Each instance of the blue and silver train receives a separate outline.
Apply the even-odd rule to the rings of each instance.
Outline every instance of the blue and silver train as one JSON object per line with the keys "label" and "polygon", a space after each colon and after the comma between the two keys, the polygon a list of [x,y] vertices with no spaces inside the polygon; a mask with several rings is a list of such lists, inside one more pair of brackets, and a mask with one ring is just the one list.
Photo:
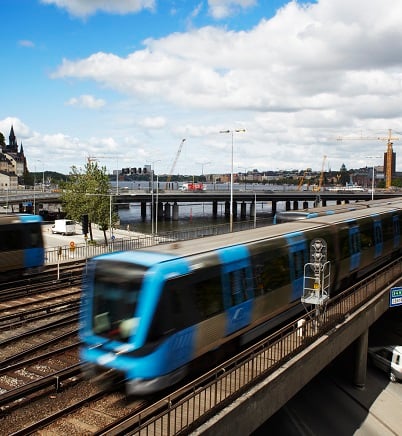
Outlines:
{"label": "blue and silver train", "polygon": [[331,294],[333,295],[375,269],[401,254],[402,244],[400,230],[402,215],[402,199],[389,204],[378,205],[375,209],[366,208],[235,233],[157,246],[146,250],[106,254],[90,260],[83,295],[80,336],[82,341],[81,358],[91,369],[90,374],[115,374],[125,380],[127,393],[142,395],[163,389],[182,379],[201,358],[229,347],[238,347],[258,337],[301,311],[301,298],[303,291],[304,265],[309,261],[311,240],[322,237],[327,243],[328,259],[331,263]]}
{"label": "blue and silver train", "polygon": [[29,273],[38,272],[43,268],[45,258],[44,245],[42,233],[42,217],[36,215],[22,214],[16,214],[14,215],[0,215],[0,277],[2,282],[20,277],[25,274]]}

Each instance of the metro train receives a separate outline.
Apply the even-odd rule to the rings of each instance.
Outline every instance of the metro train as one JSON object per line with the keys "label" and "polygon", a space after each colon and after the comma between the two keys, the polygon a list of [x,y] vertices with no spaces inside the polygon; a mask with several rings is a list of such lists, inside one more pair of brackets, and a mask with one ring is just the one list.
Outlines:
{"label": "metro train", "polygon": [[400,231],[402,215],[402,199],[387,204],[271,226],[194,240],[169,243],[147,249],[107,254],[89,260],[83,294],[80,335],[82,342],[80,354],[91,375],[109,376],[124,380],[127,394],[143,395],[164,389],[186,376],[198,360],[230,347],[235,349],[259,337],[302,311],[301,297],[303,293],[304,265],[310,261],[310,243],[317,238],[323,238],[327,245],[327,259],[331,264],[330,292],[331,296],[401,254],[402,244]]}
{"label": "metro train", "polygon": [[42,233],[42,217],[36,215],[24,214],[17,214],[13,215],[0,215],[0,281],[3,282],[20,277],[28,273],[38,272],[43,268],[45,259],[44,243]]}

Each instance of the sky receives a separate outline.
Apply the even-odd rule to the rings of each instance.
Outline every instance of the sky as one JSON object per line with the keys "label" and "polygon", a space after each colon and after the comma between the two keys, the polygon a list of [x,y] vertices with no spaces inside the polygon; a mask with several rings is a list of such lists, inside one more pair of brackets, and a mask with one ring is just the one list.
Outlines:
{"label": "sky", "polygon": [[402,169],[402,2],[398,0],[314,0],[308,1],[260,0],[1,0],[0,130],[8,143],[11,126],[26,155],[30,171],[55,171],[68,174],[72,167],[83,168],[90,158],[111,172],[118,168],[152,166],[156,174],[219,174],[233,172],[321,169],[338,171],[343,163],[348,169],[382,164],[389,134],[393,139],[397,171]]}

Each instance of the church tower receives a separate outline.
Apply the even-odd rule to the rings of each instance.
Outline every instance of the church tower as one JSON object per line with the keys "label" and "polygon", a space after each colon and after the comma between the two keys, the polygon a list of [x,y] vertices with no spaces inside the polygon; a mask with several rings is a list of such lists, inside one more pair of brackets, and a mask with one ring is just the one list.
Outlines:
{"label": "church tower", "polygon": [[18,153],[18,146],[16,136],[15,137],[13,126],[11,126],[11,129],[9,137],[9,143],[6,147],[6,152],[17,153]]}

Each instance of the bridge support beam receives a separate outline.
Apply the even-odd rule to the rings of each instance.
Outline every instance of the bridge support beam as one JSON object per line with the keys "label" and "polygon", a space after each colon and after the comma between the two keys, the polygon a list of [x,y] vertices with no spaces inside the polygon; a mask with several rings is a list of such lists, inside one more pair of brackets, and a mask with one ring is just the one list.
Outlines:
{"label": "bridge support beam", "polygon": [[141,218],[144,220],[146,217],[146,205],[147,207],[146,201],[141,201],[141,208],[140,206],[141,212]]}
{"label": "bridge support beam", "polygon": [[164,216],[166,220],[170,220],[171,218],[171,205],[168,201],[166,204],[165,202],[164,211]]}
{"label": "bridge support beam", "polygon": [[173,221],[178,221],[179,217],[179,207],[177,203],[178,202],[174,202],[173,207]]}
{"label": "bridge support beam", "polygon": [[160,201],[158,201],[157,206],[157,211],[156,209],[157,215],[157,219],[160,220],[163,218],[163,203]]}
{"label": "bridge support beam", "polygon": [[303,209],[308,209],[308,201],[304,201],[303,204]]}
{"label": "bridge support beam", "polygon": [[217,218],[218,210],[218,203],[215,199],[212,203],[212,210],[213,218],[215,219]]}
{"label": "bridge support beam", "polygon": [[272,201],[272,206],[271,208],[272,212],[272,216],[276,216],[275,215],[277,211],[277,203],[276,201]]}
{"label": "bridge support beam", "polygon": [[285,204],[285,207],[286,211],[292,210],[291,209],[291,204],[289,200],[287,200]]}
{"label": "bridge support beam", "polygon": [[254,217],[255,213],[255,211],[256,205],[254,201],[253,200],[250,204],[250,217]]}
{"label": "bridge support beam", "polygon": [[243,221],[246,217],[247,211],[246,213],[247,207],[247,206],[245,202],[243,201],[241,204],[241,218]]}
{"label": "bridge support beam", "polygon": [[293,208],[294,210],[298,210],[298,201],[296,200],[294,200],[293,204]]}
{"label": "bridge support beam", "polygon": [[354,378],[353,382],[357,388],[362,389],[364,388],[366,383],[367,365],[368,338],[368,329],[363,332],[363,334],[358,337],[356,341],[356,360],[355,365]]}

